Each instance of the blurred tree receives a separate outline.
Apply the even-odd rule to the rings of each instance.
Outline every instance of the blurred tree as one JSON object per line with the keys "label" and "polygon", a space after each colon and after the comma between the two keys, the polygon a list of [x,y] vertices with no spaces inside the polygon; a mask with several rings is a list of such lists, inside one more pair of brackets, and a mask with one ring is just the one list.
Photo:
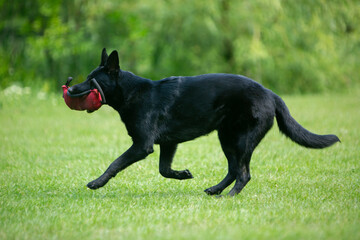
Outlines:
{"label": "blurred tree", "polygon": [[358,71],[360,66],[358,57],[360,52],[360,2],[353,0],[305,0],[299,1],[277,0],[272,1],[262,0],[246,1],[224,0],[205,1],[177,0],[135,0],[131,1],[101,0],[88,1],[82,0],[38,0],[26,1],[14,0],[10,2],[0,1],[0,89],[16,82],[26,85],[35,85],[49,89],[58,89],[69,74],[77,81],[83,81],[86,76],[99,62],[99,56],[102,48],[107,47],[109,51],[118,48],[120,55],[121,67],[148,78],[157,79],[172,75],[192,75],[213,72],[228,72],[246,75],[278,92],[289,93],[317,92],[345,88],[359,83]]}

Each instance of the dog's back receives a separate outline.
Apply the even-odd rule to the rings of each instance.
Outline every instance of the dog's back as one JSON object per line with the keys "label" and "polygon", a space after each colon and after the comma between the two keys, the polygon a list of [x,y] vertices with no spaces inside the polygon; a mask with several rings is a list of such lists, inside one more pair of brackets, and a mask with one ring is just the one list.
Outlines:
{"label": "dog's back", "polygon": [[[190,140],[220,128],[224,124],[230,125],[234,127],[242,125],[244,121],[251,122],[259,115],[259,108],[267,104],[265,100],[269,99],[269,91],[254,81],[243,76],[228,74],[207,74],[203,75],[188,77],[172,77],[154,82],[154,93],[153,98],[154,102],[153,115],[157,117],[157,123],[160,135],[157,142],[168,141],[174,141],[181,142]],[[271,103],[267,107],[272,106],[272,119],[274,116],[274,108]]]}

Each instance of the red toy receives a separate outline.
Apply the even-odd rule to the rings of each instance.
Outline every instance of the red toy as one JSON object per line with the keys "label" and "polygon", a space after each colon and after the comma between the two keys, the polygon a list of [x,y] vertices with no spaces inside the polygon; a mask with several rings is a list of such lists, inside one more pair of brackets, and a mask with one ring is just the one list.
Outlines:
{"label": "red toy", "polygon": [[[72,95],[68,92],[69,84],[72,80],[71,76],[69,78],[65,85],[62,86],[63,92],[63,97],[67,106],[71,109],[76,110],[82,111],[83,110],[87,110],[88,112],[92,112],[99,109],[103,103],[101,94],[98,89],[92,89],[88,91],[87,91],[82,95],[70,96]],[[94,85],[98,85],[95,79],[92,80],[97,84]]]}

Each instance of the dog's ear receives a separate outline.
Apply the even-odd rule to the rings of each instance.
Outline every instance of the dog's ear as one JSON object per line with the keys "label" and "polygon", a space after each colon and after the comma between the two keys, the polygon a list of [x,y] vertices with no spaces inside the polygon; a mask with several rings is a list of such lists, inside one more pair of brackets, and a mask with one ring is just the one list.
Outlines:
{"label": "dog's ear", "polygon": [[113,51],[112,51],[108,58],[106,62],[105,67],[108,71],[110,73],[115,72],[119,72],[120,69],[119,62],[118,52],[115,50]]}
{"label": "dog's ear", "polygon": [[107,62],[108,56],[106,50],[106,48],[103,48],[101,56],[101,61],[100,66],[105,66],[106,60]]}

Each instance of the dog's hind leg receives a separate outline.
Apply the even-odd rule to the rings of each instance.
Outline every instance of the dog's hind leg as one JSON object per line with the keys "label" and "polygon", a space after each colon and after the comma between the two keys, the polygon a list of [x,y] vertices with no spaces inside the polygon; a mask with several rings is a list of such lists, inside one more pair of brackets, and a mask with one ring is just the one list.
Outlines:
{"label": "dog's hind leg", "polygon": [[249,140],[251,141],[246,133],[242,132],[236,133],[229,133],[227,134],[220,130],[219,133],[219,137],[221,144],[223,150],[228,161],[228,173],[224,179],[218,184],[204,191],[210,195],[216,194],[220,194],[223,190],[236,180],[236,182],[233,188],[228,195],[233,196],[241,191],[250,180],[250,172],[249,165],[252,152],[248,145],[250,145]]}
{"label": "dog's hind leg", "polygon": [[233,171],[238,168],[237,165],[236,153],[236,149],[233,143],[228,142],[224,140],[225,136],[221,133],[223,132],[219,132],[219,137],[222,149],[228,161],[228,172],[224,179],[218,184],[203,191],[209,195],[218,195],[227,187],[235,181],[236,177],[236,172]]}
{"label": "dog's hind leg", "polygon": [[232,183],[235,181],[235,177],[229,172],[228,173],[224,179],[218,184],[203,191],[209,195],[217,195],[221,194],[222,191]]}
{"label": "dog's hind leg", "polygon": [[252,154],[254,150],[266,134],[270,129],[273,123],[273,119],[271,115],[268,119],[262,119],[262,121],[258,121],[256,125],[249,128],[243,133],[239,137],[237,143],[237,169],[234,170],[234,173],[236,173],[236,181],[234,186],[229,193],[229,196],[234,196],[241,192],[241,191],[251,179],[250,172],[250,167],[249,167]]}
{"label": "dog's hind leg", "polygon": [[177,148],[177,144],[160,144],[160,153],[159,170],[160,174],[164,177],[169,178],[178,179],[180,180],[193,178],[193,177],[189,170],[177,171],[171,169],[171,165]]}
{"label": "dog's hind leg", "polygon": [[243,124],[242,127],[237,129],[229,124],[226,124],[218,130],[218,134],[221,145],[228,162],[228,173],[224,179],[218,184],[205,190],[206,193],[210,195],[219,194],[227,187],[236,180],[235,185],[229,193],[230,197],[239,193],[251,179],[250,172],[250,161],[253,151],[271,127],[273,122],[269,116],[269,119],[261,122],[253,123],[247,125]]}
{"label": "dog's hind leg", "polygon": [[229,193],[229,196],[234,196],[241,192],[241,191],[251,179],[250,170],[249,166],[252,153],[253,152],[247,152],[247,150],[246,149],[242,156],[239,160],[237,172],[235,185],[234,186]]}
{"label": "dog's hind leg", "polygon": [[205,192],[210,195],[217,195],[221,194],[222,191],[235,181],[237,173],[238,165],[237,157],[236,155],[237,151],[236,142],[237,135],[233,135],[235,134],[231,131],[228,131],[224,129],[220,129],[218,132],[219,139],[221,144],[221,147],[228,161],[228,172],[224,179],[218,184],[209,188],[204,191]]}

